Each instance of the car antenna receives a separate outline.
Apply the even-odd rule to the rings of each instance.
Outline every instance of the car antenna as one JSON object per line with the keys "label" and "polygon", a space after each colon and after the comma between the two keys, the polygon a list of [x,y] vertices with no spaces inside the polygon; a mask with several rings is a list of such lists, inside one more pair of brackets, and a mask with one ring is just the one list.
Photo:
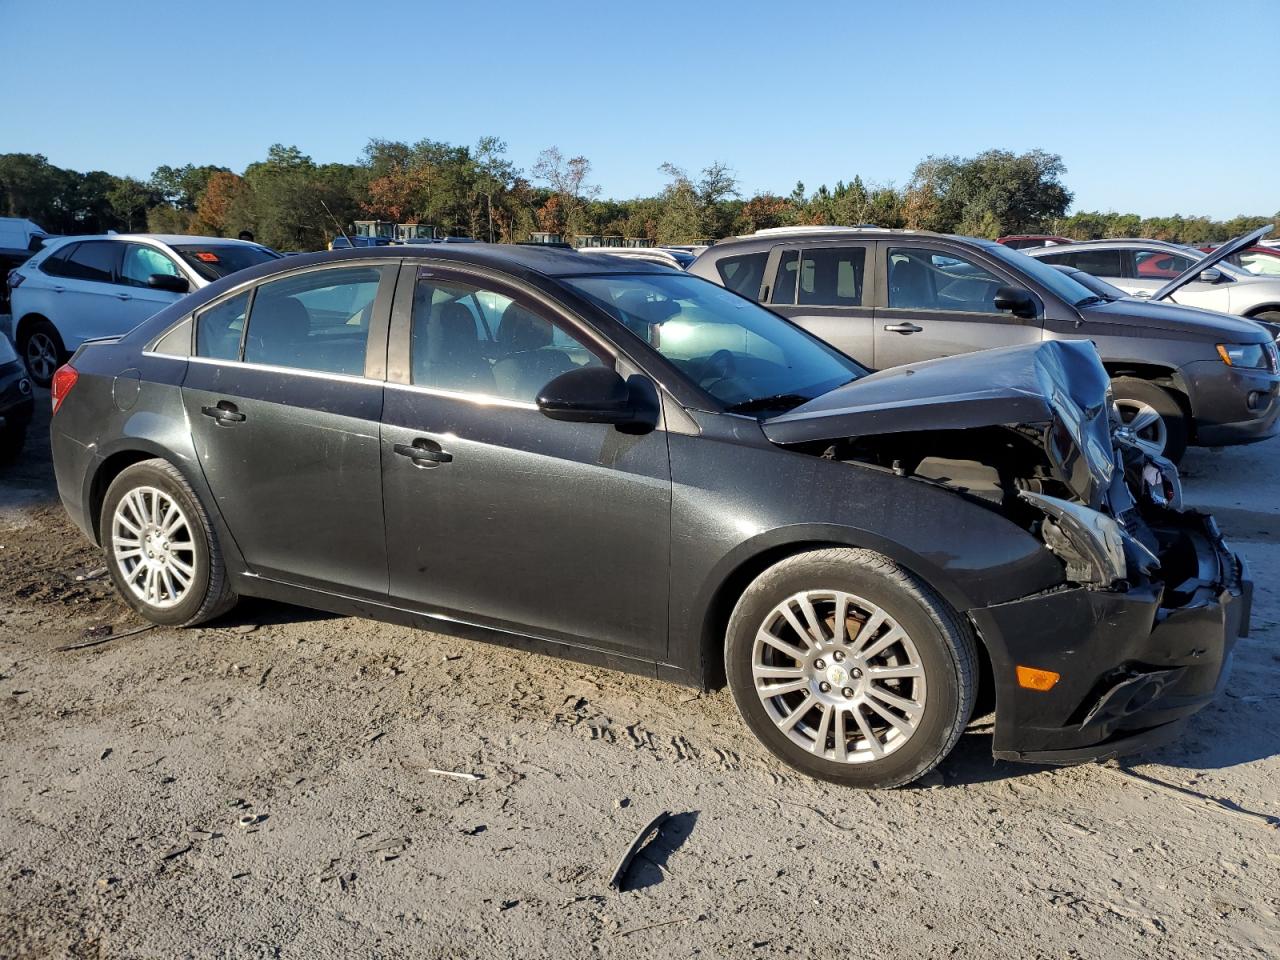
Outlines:
{"label": "car antenna", "polygon": [[322,207],[338,228],[339,232],[346,241],[349,249],[354,249],[354,245],[337,218],[333,215],[324,201],[320,199],[320,203]]}

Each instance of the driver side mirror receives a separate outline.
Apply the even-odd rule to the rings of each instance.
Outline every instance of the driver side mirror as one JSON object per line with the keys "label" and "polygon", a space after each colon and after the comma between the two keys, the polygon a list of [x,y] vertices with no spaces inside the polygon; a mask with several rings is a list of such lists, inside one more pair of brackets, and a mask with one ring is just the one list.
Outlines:
{"label": "driver side mirror", "polygon": [[586,366],[571,370],[556,377],[539,391],[536,402],[543,415],[551,419],[568,422],[612,424],[621,428],[642,428],[630,432],[646,432],[656,427],[656,416],[623,378],[613,368],[598,366]]}
{"label": "driver side mirror", "polygon": [[151,288],[168,292],[183,294],[189,292],[190,286],[189,281],[184,277],[171,274],[151,274],[148,278],[147,285]]}
{"label": "driver side mirror", "polygon": [[1222,282],[1225,278],[1221,271],[1215,268],[1208,268],[1201,272],[1197,278],[1199,282],[1211,284],[1216,284]]}
{"label": "driver side mirror", "polygon": [[993,300],[994,304],[999,311],[1008,312],[1017,317],[1027,319],[1032,319],[1038,316],[1038,306],[1030,292],[1022,288],[1013,286],[1001,286],[997,290]]}

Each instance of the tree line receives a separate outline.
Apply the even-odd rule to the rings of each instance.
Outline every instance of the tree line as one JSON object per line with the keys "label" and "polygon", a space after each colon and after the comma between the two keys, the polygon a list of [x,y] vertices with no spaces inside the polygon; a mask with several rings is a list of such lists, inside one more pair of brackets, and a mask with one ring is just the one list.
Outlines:
{"label": "tree line", "polygon": [[83,173],[58,167],[39,154],[0,153],[0,215],[28,217],[55,234],[144,231],[233,237],[247,229],[261,242],[282,250],[319,250],[359,218],[431,224],[442,234],[505,242],[527,240],[533,232],[639,238],[663,244],[710,240],[779,226],[868,224],[991,237],[1015,233],[1050,233],[1078,239],[1139,235],[1194,244],[1219,240],[1280,219],[1280,215],[1243,215],[1224,221],[1198,216],[1149,217],[1096,210],[1066,215],[1073,198],[1062,179],[1066,171],[1060,156],[1036,149],[1022,154],[993,149],[971,157],[929,156],[918,164],[904,187],[866,182],[859,176],[811,191],[799,182],[788,195],[761,192],[745,198],[731,167],[718,161],[695,173],[668,161],[659,168],[668,182],[657,196],[622,199],[603,198],[588,158],[547,147],[526,172],[509,160],[505,141],[485,136],[471,147],[426,139],[414,143],[371,139],[357,163],[317,163],[295,146],[275,145],[240,173],[215,165],[158,166],[147,181],[100,171]]}

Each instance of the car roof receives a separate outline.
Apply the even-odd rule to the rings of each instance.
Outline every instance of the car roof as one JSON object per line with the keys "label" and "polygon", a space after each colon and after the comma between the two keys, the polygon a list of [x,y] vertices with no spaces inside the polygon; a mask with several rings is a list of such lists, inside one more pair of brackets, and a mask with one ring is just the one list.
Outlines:
{"label": "car roof", "polygon": [[72,241],[76,242],[105,240],[110,241],[152,241],[172,245],[240,245],[254,247],[261,247],[259,243],[230,238],[226,238],[195,235],[155,234],[139,233],[107,233],[109,234],[67,235],[51,238],[46,247],[55,239],[59,245]]}
{"label": "car roof", "polygon": [[450,260],[507,271],[513,273],[530,273],[550,277],[562,277],[592,274],[679,273],[672,268],[636,257],[611,257],[580,253],[572,249],[537,245],[493,244],[479,242],[471,244],[394,245],[375,247],[362,247],[298,255],[271,262],[282,270],[319,263],[361,259]]}
{"label": "car roof", "polygon": [[777,228],[719,241],[699,255],[699,259],[707,258],[714,259],[731,250],[739,252],[745,249],[768,249],[783,243],[794,242],[821,243],[844,240],[869,240],[902,238],[946,240],[969,245],[983,247],[996,246],[995,241],[975,237],[916,230],[869,227],[824,227],[820,229],[809,227]]}

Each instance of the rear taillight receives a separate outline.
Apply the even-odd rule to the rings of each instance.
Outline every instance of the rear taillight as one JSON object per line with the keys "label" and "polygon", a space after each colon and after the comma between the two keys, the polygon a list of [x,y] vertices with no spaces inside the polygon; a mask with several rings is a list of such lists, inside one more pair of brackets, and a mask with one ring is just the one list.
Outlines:
{"label": "rear taillight", "polygon": [[10,290],[17,289],[25,279],[24,275],[20,273],[16,269],[9,272],[7,278],[7,282]]}
{"label": "rear taillight", "polygon": [[52,377],[51,384],[52,411],[56,414],[62,403],[78,380],[78,372],[69,363],[58,368]]}

